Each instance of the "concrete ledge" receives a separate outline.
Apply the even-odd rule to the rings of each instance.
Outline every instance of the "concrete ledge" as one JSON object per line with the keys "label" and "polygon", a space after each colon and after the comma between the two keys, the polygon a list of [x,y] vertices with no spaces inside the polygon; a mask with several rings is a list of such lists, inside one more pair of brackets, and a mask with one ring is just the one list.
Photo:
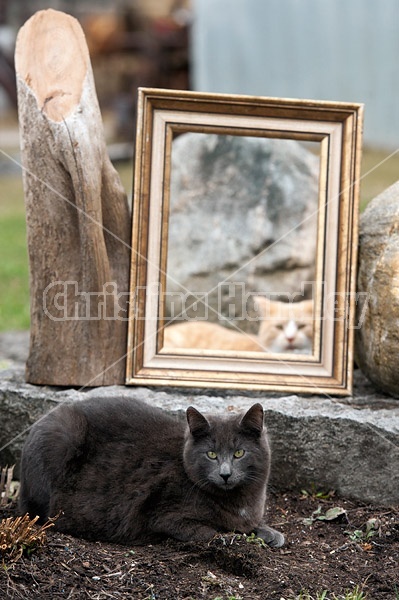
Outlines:
{"label": "concrete ledge", "polygon": [[240,395],[189,390],[115,386],[80,390],[33,386],[24,382],[24,368],[20,361],[21,355],[15,352],[12,359],[4,357],[5,349],[0,344],[0,411],[1,417],[0,440],[0,466],[18,463],[22,445],[29,427],[35,420],[60,403],[90,397],[119,397],[138,398],[184,417],[184,410],[191,404],[205,412],[237,411],[247,408],[258,400],[265,408],[266,422],[272,443],[273,457],[271,485],[278,490],[308,488],[313,485],[326,491],[333,490],[346,497],[381,505],[399,504],[399,402],[377,391],[358,370],[355,374],[355,389],[353,397],[345,400],[319,396],[309,397],[268,395],[260,394]]}

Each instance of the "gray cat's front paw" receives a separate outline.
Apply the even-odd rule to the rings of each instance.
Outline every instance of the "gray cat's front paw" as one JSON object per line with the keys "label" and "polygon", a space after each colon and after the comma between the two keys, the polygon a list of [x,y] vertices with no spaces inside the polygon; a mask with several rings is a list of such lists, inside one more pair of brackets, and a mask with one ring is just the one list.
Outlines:
{"label": "gray cat's front paw", "polygon": [[279,548],[283,546],[285,541],[284,535],[278,531],[270,527],[266,526],[262,526],[262,527],[256,530],[256,534],[259,538],[263,539],[266,544],[273,548]]}

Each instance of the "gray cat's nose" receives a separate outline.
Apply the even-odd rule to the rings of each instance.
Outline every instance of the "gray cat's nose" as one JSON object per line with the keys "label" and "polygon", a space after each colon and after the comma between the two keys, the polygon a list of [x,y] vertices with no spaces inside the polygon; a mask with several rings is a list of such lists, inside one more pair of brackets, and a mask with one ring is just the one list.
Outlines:
{"label": "gray cat's nose", "polygon": [[226,484],[231,475],[231,471],[230,466],[226,463],[222,463],[220,467],[220,471],[219,473],[225,482]]}

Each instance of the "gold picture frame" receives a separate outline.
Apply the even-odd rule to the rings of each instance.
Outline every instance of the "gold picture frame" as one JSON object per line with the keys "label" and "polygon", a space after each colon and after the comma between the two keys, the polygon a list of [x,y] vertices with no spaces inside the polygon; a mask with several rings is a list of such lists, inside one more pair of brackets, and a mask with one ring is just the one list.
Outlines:
{"label": "gold picture frame", "polygon": [[[130,301],[126,384],[138,385],[182,386],[314,394],[350,395],[352,387],[354,329],[359,325],[355,322],[359,182],[363,113],[363,104],[286,99],[143,88],[139,90],[135,164]],[[318,184],[314,303],[314,338],[312,355],[190,349],[164,350],[163,333],[166,321],[165,299],[168,247],[172,142],[175,137],[188,132],[236,136],[249,136],[317,143],[319,150],[319,179]]]}

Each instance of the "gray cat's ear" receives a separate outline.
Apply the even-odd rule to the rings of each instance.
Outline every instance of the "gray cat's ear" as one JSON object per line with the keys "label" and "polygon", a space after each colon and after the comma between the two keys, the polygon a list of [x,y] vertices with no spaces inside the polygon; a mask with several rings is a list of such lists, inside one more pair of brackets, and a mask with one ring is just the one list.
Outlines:
{"label": "gray cat's ear", "polygon": [[264,424],[264,413],[263,408],[260,403],[256,403],[245,413],[241,420],[240,425],[241,428],[248,433],[252,433],[253,435],[260,436],[263,430]]}
{"label": "gray cat's ear", "polygon": [[205,417],[196,409],[191,406],[187,408],[186,415],[188,424],[191,434],[195,437],[199,437],[208,434],[209,430],[209,423]]}

